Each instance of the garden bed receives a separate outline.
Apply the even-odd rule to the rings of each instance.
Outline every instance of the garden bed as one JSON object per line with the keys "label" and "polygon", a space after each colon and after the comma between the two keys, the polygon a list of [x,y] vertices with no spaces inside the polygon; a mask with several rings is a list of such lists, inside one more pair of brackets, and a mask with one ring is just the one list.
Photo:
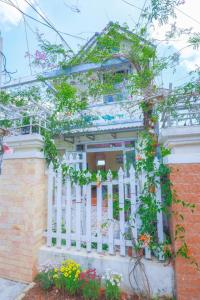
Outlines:
{"label": "garden bed", "polygon": [[[64,293],[60,291],[55,287],[54,287],[46,292],[44,289],[42,289],[39,283],[36,283],[33,288],[29,290],[23,298],[22,300],[84,300],[84,298],[80,295],[74,296],[70,296],[66,294],[68,293]],[[128,296],[123,293],[122,292],[121,299],[124,300],[139,300],[138,296],[136,295]],[[105,300],[104,292],[102,289],[99,299],[104,300]]]}
{"label": "garden bed", "polygon": [[[36,283],[30,290],[29,289],[23,298],[23,300],[94,300],[147,300],[147,297],[139,297],[135,294],[129,295],[124,292],[120,287],[123,279],[122,275],[109,269],[104,272],[104,274],[97,274],[95,269],[83,269],[81,265],[70,259],[66,259],[60,264],[44,264],[35,279]],[[154,298],[154,300],[170,300],[167,298]]]}

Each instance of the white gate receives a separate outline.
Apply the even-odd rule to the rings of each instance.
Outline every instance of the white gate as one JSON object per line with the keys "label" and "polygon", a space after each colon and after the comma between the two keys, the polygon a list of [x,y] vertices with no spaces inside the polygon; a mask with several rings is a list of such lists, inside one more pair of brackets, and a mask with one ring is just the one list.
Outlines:
{"label": "white gate", "polygon": [[[85,247],[88,252],[95,251],[99,253],[106,251],[112,255],[119,252],[124,257],[127,252],[127,247],[132,247],[133,243],[133,239],[137,241],[140,222],[136,214],[139,203],[139,193],[141,187],[135,175],[135,171],[132,165],[127,175],[120,167],[117,178],[112,178],[112,173],[108,172],[106,180],[102,181],[92,182],[82,186],[72,181],[70,177],[63,178],[61,165],[56,174],[53,170],[53,166],[51,164],[49,168],[48,187],[48,216],[47,243],[48,247],[55,246],[58,248],[64,247],[67,249],[74,247],[78,250]],[[63,158],[63,162],[73,167],[77,170],[84,170],[86,167],[85,153],[80,152],[66,153]],[[163,243],[163,226],[162,213],[157,214],[158,237],[159,241]],[[146,258],[151,258],[151,254],[149,250],[145,249]],[[127,200],[130,205],[128,212],[124,210],[126,205]],[[158,200],[161,201],[161,194],[159,188],[157,194]],[[118,196],[117,216],[116,213],[116,203],[115,197]]]}
{"label": "white gate", "polygon": [[66,164],[68,166],[72,167],[76,170],[86,170],[87,166],[86,161],[86,152],[78,152],[72,151],[74,152],[68,152],[68,151],[64,154],[62,162]]}

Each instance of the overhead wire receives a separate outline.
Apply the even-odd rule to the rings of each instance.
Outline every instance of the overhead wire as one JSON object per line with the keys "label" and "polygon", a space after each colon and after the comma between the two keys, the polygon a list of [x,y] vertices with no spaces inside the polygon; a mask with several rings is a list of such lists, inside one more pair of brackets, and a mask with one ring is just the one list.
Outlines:
{"label": "overhead wire", "polygon": [[145,7],[147,2],[147,0],[145,0],[143,6],[142,6],[140,14],[138,19],[137,26],[138,28],[139,26],[140,20],[142,15],[142,11],[143,13],[145,11]]}
{"label": "overhead wire", "polygon": [[[43,22],[26,13],[21,9],[19,8],[15,5],[11,3],[6,1],[7,0],[0,0],[0,2],[4,3],[15,8],[16,9],[22,14],[30,19],[31,19],[36,22],[41,24],[42,25],[52,29],[52,27],[46,23]],[[74,34],[67,33],[62,31],[58,30],[58,32],[64,35],[65,35],[78,39],[83,40],[87,40],[87,39]]]}
{"label": "overhead wire", "polygon": [[120,0],[123,2],[131,6],[132,6],[137,9],[141,11],[145,11],[144,12],[146,11],[132,3],[129,2],[125,0]]}
{"label": "overhead wire", "polygon": [[28,35],[26,23],[25,17],[23,14],[23,18],[25,33],[26,43],[28,56],[29,64],[30,73],[31,75],[33,74],[31,64],[30,54],[30,50],[28,38]]}
{"label": "overhead wire", "polygon": [[23,0],[41,17],[55,32],[57,32],[59,36],[62,41],[70,50],[70,52],[71,50],[73,54],[74,53],[71,47],[70,46],[63,37],[61,33],[60,35],[60,33],[52,23],[53,22],[50,22],[36,9],[34,5],[29,2],[28,0]]}
{"label": "overhead wire", "polygon": [[[140,27],[139,26],[139,22],[141,18],[142,14],[143,13],[141,12],[146,13],[145,7],[147,2],[147,0],[145,0],[145,1],[142,8],[135,5],[136,4],[130,3],[131,2],[124,0],[120,0],[123,2],[130,6],[131,6],[141,11],[140,15],[139,16],[138,22],[136,24],[136,28]],[[146,24],[145,27],[147,26],[150,20],[151,19],[148,19]]]}
{"label": "overhead wire", "polygon": [[183,11],[179,8],[175,7],[175,9],[181,13],[189,18],[195,22],[200,25],[200,22],[196,19],[191,16]]}
{"label": "overhead wire", "polygon": [[[58,30],[59,33],[70,36],[71,37],[72,37],[83,40],[88,40],[85,38],[81,37],[77,35],[71,34]],[[37,6],[43,15],[50,24],[54,26],[54,25],[45,14],[44,12],[38,4],[37,5]],[[26,0],[24,1],[28,2]],[[58,35],[58,34],[56,31],[57,35]]]}
{"label": "overhead wire", "polygon": [[79,13],[81,12],[79,8],[77,7],[79,6],[73,5],[69,5],[65,2],[64,1],[65,6],[71,10],[72,12]]}
{"label": "overhead wire", "polygon": [[[23,21],[25,33],[26,45],[27,49],[28,59],[29,63],[30,75],[32,75],[32,69],[30,55],[30,50],[28,38],[28,34],[27,29],[25,16],[23,15],[22,14],[23,18]],[[16,0],[17,6],[19,7],[18,1]]]}

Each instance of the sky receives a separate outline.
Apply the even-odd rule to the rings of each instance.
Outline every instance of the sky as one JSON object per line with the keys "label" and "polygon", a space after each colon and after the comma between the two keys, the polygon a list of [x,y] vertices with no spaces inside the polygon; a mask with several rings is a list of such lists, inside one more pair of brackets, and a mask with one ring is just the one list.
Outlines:
{"label": "sky", "polygon": [[[63,36],[72,49],[76,51],[96,32],[100,32],[106,25],[110,21],[116,21],[123,25],[126,22],[132,29],[138,21],[141,11],[135,7],[129,5],[120,0],[29,0],[43,16],[47,17],[55,26],[59,30],[77,37],[71,37],[65,34]],[[28,59],[24,57],[26,52],[34,53],[37,48],[37,43],[36,30],[44,34],[45,38],[53,43],[60,42],[59,36],[52,30],[26,17],[26,23],[24,23],[23,15],[15,9],[0,1],[0,29],[3,40],[3,51],[6,56],[8,71],[17,72],[13,74],[13,78],[25,78],[31,75]],[[195,68],[195,66],[200,65],[200,56],[199,51],[195,51],[190,48],[186,48],[180,52],[182,53],[180,64],[175,74],[170,70],[164,71],[162,79],[166,87],[171,81],[175,86],[182,83],[188,79],[188,73]],[[200,20],[199,16],[200,6],[200,0],[185,0],[185,4],[180,6],[181,12],[177,10],[177,17],[176,22],[179,27],[192,27],[194,32],[200,32]],[[27,4],[26,0],[14,0],[12,1],[26,13],[43,22],[41,17],[37,15],[31,7]],[[188,34],[183,37],[177,38],[169,44],[173,50],[178,50],[184,48],[188,38]],[[152,36],[159,40],[165,40],[165,34],[169,27],[162,27],[157,24],[156,29],[152,31]],[[160,55],[168,54],[170,51],[166,42],[158,42]],[[147,6],[149,0],[129,0],[129,2],[138,7],[143,8],[145,2]],[[32,74],[36,71],[32,68]]]}

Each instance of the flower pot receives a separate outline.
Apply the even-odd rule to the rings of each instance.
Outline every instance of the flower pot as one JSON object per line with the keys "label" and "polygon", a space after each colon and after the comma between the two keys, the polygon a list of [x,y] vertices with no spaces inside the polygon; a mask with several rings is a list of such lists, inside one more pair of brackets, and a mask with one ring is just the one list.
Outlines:
{"label": "flower pot", "polygon": [[102,286],[100,289],[99,296],[100,294],[100,299],[104,297],[105,293],[105,290]]}
{"label": "flower pot", "polygon": [[129,257],[132,257],[133,253],[133,248],[132,247],[128,247],[127,249],[127,253]]}

